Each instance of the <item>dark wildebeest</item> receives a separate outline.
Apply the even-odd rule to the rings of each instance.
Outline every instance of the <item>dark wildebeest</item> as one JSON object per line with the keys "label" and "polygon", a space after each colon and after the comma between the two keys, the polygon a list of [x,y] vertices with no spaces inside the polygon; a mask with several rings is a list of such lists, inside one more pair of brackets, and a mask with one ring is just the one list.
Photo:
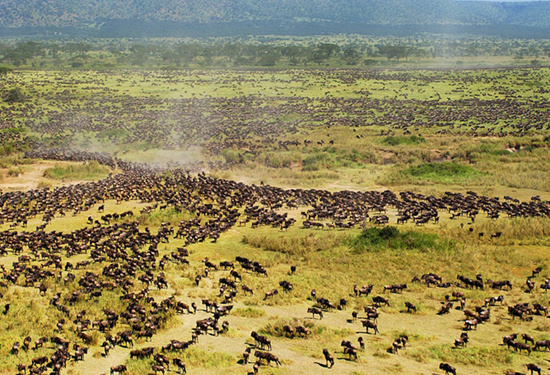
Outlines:
{"label": "dark wildebeest", "polygon": [[[329,353],[327,349],[323,349],[323,354],[325,358],[326,362],[325,366],[328,368],[332,368],[332,367],[334,364],[334,357]],[[329,365],[330,363],[330,367]]]}
{"label": "dark wildebeest", "polygon": [[307,313],[311,313],[313,318],[316,316],[314,315],[319,315],[320,320],[321,319],[323,318],[323,314],[321,309],[313,307],[309,308],[308,307]]}
{"label": "dark wildebeest", "polygon": [[533,373],[535,372],[541,375],[541,367],[533,363],[530,363],[526,365],[527,369],[531,372],[531,375],[535,374]]}
{"label": "dark wildebeest", "polygon": [[127,371],[127,367],[124,365],[117,365],[119,366],[114,366],[110,368],[110,373],[111,375],[117,372],[120,374],[122,374]]}
{"label": "dark wildebeest", "polygon": [[377,324],[371,321],[368,320],[364,321],[366,320],[362,321],[362,325],[366,328],[366,332],[368,335],[369,331],[369,328],[373,329],[375,334],[379,333],[379,331],[377,327]]}
{"label": "dark wildebeest", "polygon": [[456,369],[452,366],[450,364],[444,363],[440,363],[439,368],[440,370],[444,370],[445,372],[445,374],[451,374],[456,375]]}

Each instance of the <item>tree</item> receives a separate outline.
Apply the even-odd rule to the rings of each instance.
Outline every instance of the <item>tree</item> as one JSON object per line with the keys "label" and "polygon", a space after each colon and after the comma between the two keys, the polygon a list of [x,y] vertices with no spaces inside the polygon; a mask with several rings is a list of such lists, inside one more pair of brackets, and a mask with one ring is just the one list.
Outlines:
{"label": "tree", "polygon": [[360,54],[356,47],[353,46],[349,46],[345,48],[343,52],[344,58],[346,61],[348,65],[356,65],[360,57]]}
{"label": "tree", "polygon": [[303,48],[298,46],[285,46],[281,51],[282,56],[287,57],[289,61],[290,65],[295,66],[299,64],[300,62],[300,56],[304,54]]}
{"label": "tree", "polygon": [[92,49],[92,47],[90,44],[82,42],[77,42],[79,43],[69,43],[65,45],[63,49],[70,54],[75,54],[81,56],[85,55],[86,53]]}
{"label": "tree", "polygon": [[398,62],[400,58],[408,58],[409,52],[409,48],[404,46],[381,45],[377,45],[380,54],[390,60],[395,58]]}
{"label": "tree", "polygon": [[338,45],[328,43],[324,43],[316,46],[313,51],[311,58],[311,61],[316,62],[319,66],[323,62],[328,60],[331,56],[337,53],[340,49]]}
{"label": "tree", "polygon": [[271,51],[266,53],[262,55],[259,62],[258,61],[258,65],[263,66],[270,67],[275,66],[279,58],[279,56],[275,51]]}

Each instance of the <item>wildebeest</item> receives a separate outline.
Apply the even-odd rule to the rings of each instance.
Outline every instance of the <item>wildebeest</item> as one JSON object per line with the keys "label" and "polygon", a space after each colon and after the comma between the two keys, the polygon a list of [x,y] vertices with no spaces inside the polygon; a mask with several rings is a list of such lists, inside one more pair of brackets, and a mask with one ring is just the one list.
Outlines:
{"label": "wildebeest", "polygon": [[265,300],[269,297],[273,297],[273,296],[278,294],[278,290],[276,289],[272,289],[272,290],[265,292],[265,295],[264,300]]}
{"label": "wildebeest", "polygon": [[186,366],[182,359],[175,358],[173,359],[173,363],[178,369],[178,373],[187,373],[186,370]]}
{"label": "wildebeest", "polygon": [[417,311],[417,309],[415,305],[410,302],[405,302],[405,307],[407,308],[407,312],[410,313],[414,312],[415,314]]}
{"label": "wildebeest", "polygon": [[117,373],[122,374],[127,371],[127,367],[124,365],[119,365],[111,367],[110,368],[110,374],[112,375],[115,373]]}
{"label": "wildebeest", "polygon": [[251,349],[252,348],[248,347],[244,350],[243,355],[243,363],[246,364],[248,363],[249,356],[250,356]]}
{"label": "wildebeest", "polygon": [[313,307],[309,308],[308,307],[307,313],[311,313],[313,318],[316,316],[314,315],[319,315],[319,319],[323,319],[323,313],[321,309]]}
{"label": "wildebeest", "polygon": [[531,375],[533,375],[535,372],[541,375],[541,367],[533,363],[528,363],[530,364],[526,364],[527,369],[530,371]]}
{"label": "wildebeest", "polygon": [[390,306],[389,303],[388,299],[385,298],[380,296],[377,296],[373,297],[373,302],[374,304],[379,306],[383,304],[389,307]]}
{"label": "wildebeest", "polygon": [[379,333],[379,331],[376,323],[373,322],[368,320],[364,320],[363,322],[362,320],[362,326],[366,328],[366,332],[367,334],[369,333],[369,329],[373,329],[375,334]]}
{"label": "wildebeest", "polygon": [[445,374],[451,374],[456,375],[456,369],[452,366],[450,364],[444,363],[440,363],[439,368],[440,370],[444,370],[445,372]]}
{"label": "wildebeest", "polygon": [[544,348],[545,350],[545,351],[550,348],[550,339],[546,339],[546,340],[537,341],[534,346],[533,350],[537,350],[540,348]]}
{"label": "wildebeest", "polygon": [[334,357],[330,354],[326,348],[324,349],[323,350],[323,354],[325,358],[326,362],[325,367],[332,368],[334,364]]}
{"label": "wildebeest", "polygon": [[455,338],[454,344],[455,348],[464,347],[466,347],[469,340],[468,333],[466,332],[462,332],[460,338],[456,339]]}

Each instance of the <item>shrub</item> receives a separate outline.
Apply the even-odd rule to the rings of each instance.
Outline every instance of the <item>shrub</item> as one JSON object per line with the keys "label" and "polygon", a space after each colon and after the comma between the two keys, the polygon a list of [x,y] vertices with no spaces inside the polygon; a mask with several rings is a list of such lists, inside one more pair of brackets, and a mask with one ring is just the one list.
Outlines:
{"label": "shrub", "polygon": [[394,146],[406,144],[410,144],[415,145],[421,143],[425,143],[426,139],[420,136],[412,135],[408,136],[391,136],[385,137],[382,141],[382,143],[392,146]]}
{"label": "shrub", "polygon": [[19,88],[14,88],[9,90],[5,98],[4,97],[4,101],[8,103],[19,102],[23,102],[25,99],[25,97]]}
{"label": "shrub", "polygon": [[391,226],[387,226],[382,228],[374,227],[368,228],[357,236],[353,237],[349,241],[349,246],[357,252],[372,251],[378,251],[385,248],[395,249],[416,250],[426,251],[429,250],[449,248],[453,244],[447,241],[441,241],[436,234],[431,234],[415,231],[409,231],[401,232],[398,228]]}

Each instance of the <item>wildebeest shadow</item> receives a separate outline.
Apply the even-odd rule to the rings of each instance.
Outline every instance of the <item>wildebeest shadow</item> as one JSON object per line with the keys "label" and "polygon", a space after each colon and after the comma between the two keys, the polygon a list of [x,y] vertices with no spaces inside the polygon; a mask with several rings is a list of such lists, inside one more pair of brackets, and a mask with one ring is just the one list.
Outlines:
{"label": "wildebeest shadow", "polygon": [[347,357],[339,357],[334,359],[343,360],[349,362],[355,362],[358,360],[353,357],[349,357],[345,356]]}
{"label": "wildebeest shadow", "polygon": [[327,365],[319,362],[313,362],[316,364],[320,366],[325,368],[329,368]]}

